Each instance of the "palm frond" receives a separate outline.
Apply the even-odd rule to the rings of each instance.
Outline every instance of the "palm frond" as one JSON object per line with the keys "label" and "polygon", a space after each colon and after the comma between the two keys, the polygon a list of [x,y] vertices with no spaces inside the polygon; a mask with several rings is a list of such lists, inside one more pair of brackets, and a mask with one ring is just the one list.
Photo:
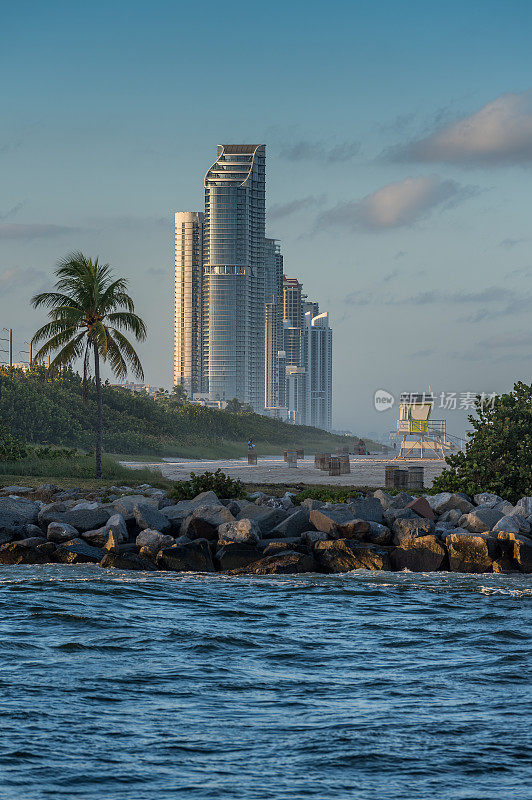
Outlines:
{"label": "palm frond", "polygon": [[31,340],[32,344],[36,344],[40,341],[47,337],[54,336],[67,330],[73,332],[76,326],[71,325],[69,322],[61,320],[54,320],[48,323],[47,323],[39,329],[35,333]]}
{"label": "palm frond", "polygon": [[130,312],[114,312],[107,315],[106,319],[111,325],[115,326],[119,329],[133,332],[137,340],[144,341],[147,334],[146,326],[142,319],[135,314]]}
{"label": "palm frond", "polygon": [[34,308],[37,308],[43,305],[53,309],[62,307],[63,306],[71,306],[75,305],[74,299],[69,295],[58,292],[43,292],[33,296],[30,301]]}
{"label": "palm frond", "polygon": [[135,376],[141,380],[144,380],[144,372],[139,358],[135,350],[129,341],[121,332],[114,328],[109,328],[109,334],[114,340],[120,349],[122,356],[130,366],[131,370]]}
{"label": "palm frond", "polygon": [[104,287],[99,300],[99,306],[102,314],[113,308],[124,306],[130,311],[134,311],[134,304],[132,299],[127,292],[127,279],[120,278],[116,280]]}
{"label": "palm frond", "polygon": [[109,335],[108,340],[108,360],[114,375],[119,379],[122,379],[126,377],[128,371],[126,362],[118,345],[113,339],[112,335]]}
{"label": "palm frond", "polygon": [[49,374],[56,374],[61,368],[70,366],[74,360],[80,356],[83,350],[83,341],[86,335],[85,333],[81,333],[67,343],[59,352],[50,364],[47,370]]}
{"label": "palm frond", "polygon": [[69,367],[72,363],[82,352],[85,333],[78,333],[77,336],[59,334],[46,342],[34,356],[35,362],[40,362],[44,357],[57,350],[59,351],[48,368],[49,374],[54,374],[61,367]]}
{"label": "palm frond", "polygon": [[[76,327],[70,327],[63,330],[54,335],[46,342],[42,346],[33,356],[34,361],[39,362],[50,353],[65,345],[72,340],[76,332]],[[75,337],[78,338],[87,335],[83,333]]]}

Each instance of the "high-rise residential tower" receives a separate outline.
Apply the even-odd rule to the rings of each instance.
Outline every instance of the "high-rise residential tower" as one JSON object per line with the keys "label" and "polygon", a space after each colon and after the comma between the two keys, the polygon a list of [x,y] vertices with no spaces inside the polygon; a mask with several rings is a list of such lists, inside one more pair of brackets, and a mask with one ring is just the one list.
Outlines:
{"label": "high-rise residential tower", "polygon": [[181,384],[185,389],[189,397],[203,390],[202,371],[202,282],[203,260],[203,220],[204,216],[203,212],[186,211],[175,213],[175,274],[174,297],[175,302],[174,315],[174,385]]}
{"label": "high-rise residential tower", "polygon": [[283,258],[278,241],[265,236],[265,145],[218,145],[217,159],[204,176],[205,212],[179,212],[175,214],[175,284],[174,383],[183,385],[192,400],[222,407],[233,398],[249,404],[255,411],[325,428],[331,428],[331,370],[332,336],[327,314],[319,314],[318,302],[309,302],[298,279],[283,276]]}
{"label": "high-rise residential tower", "polygon": [[329,325],[328,313],[323,313],[313,317],[311,311],[305,313],[303,355],[305,368],[307,373],[306,424],[316,427],[330,430],[332,426],[332,331]]}
{"label": "high-rise residential tower", "polygon": [[203,301],[205,310],[204,353],[210,399],[215,400],[228,400],[235,397],[249,404],[257,411],[264,410],[264,356],[265,254],[265,145],[219,145],[217,159],[205,176],[205,203]]}

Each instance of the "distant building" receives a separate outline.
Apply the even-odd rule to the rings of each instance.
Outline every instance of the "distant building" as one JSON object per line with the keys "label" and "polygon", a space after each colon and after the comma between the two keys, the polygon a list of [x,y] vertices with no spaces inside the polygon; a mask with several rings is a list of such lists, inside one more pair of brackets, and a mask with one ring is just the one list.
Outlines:
{"label": "distant building", "polygon": [[205,211],[204,268],[205,348],[209,395],[212,400],[228,400],[236,397],[258,411],[264,410],[264,273],[266,268],[265,251],[265,145],[219,145],[217,159],[205,176]]}
{"label": "distant building", "polygon": [[303,323],[302,310],[302,285],[296,278],[288,278],[283,275],[283,320],[290,320],[292,327],[301,328]]}
{"label": "distant building", "polygon": [[327,315],[319,314],[319,303],[307,299],[300,280],[283,275],[283,258],[278,240],[265,237],[265,145],[234,144],[218,146],[217,158],[204,176],[205,212],[188,211],[175,213],[175,308],[174,331],[174,384],[182,384],[190,400],[220,408],[234,398],[250,406],[257,412],[329,429],[331,425],[332,336]]}
{"label": "distant building", "polygon": [[332,426],[332,331],[329,325],[328,313],[322,313],[312,319],[311,312],[306,312],[305,317],[305,327],[304,362],[308,377],[307,382],[307,393],[306,424],[330,430]]}
{"label": "distant building", "polygon": [[202,306],[203,238],[203,228],[204,216],[202,212],[187,211],[175,213],[175,236],[174,339],[174,385],[182,384],[189,397],[203,389],[202,337],[203,331]]}
{"label": "distant building", "polygon": [[140,383],[131,382],[127,380],[120,384],[110,384],[111,387],[115,388],[119,388],[126,389],[135,393],[143,394],[147,394],[150,398],[154,399],[158,391],[158,387],[151,386]]}

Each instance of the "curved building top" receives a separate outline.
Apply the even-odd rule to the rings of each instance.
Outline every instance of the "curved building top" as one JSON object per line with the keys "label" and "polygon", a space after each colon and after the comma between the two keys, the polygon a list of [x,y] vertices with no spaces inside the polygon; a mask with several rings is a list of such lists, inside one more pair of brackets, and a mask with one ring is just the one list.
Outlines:
{"label": "curved building top", "polygon": [[252,174],[254,164],[257,156],[265,157],[265,144],[226,144],[218,146],[218,155],[216,161],[207,172],[205,178],[205,187],[216,186],[221,186],[229,184],[243,186]]}

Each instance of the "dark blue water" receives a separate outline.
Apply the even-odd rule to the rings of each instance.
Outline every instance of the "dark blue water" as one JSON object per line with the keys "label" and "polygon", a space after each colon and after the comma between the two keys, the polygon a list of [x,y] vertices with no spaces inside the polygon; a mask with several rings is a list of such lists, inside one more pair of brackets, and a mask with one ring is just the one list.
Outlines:
{"label": "dark blue water", "polygon": [[382,573],[359,572],[341,576],[242,578],[123,573],[92,566],[49,566],[2,567],[0,573],[0,799],[54,798],[147,800],[223,798],[248,800],[317,798],[477,800],[531,799],[531,739],[532,685],[529,652],[532,582],[530,576]]}

